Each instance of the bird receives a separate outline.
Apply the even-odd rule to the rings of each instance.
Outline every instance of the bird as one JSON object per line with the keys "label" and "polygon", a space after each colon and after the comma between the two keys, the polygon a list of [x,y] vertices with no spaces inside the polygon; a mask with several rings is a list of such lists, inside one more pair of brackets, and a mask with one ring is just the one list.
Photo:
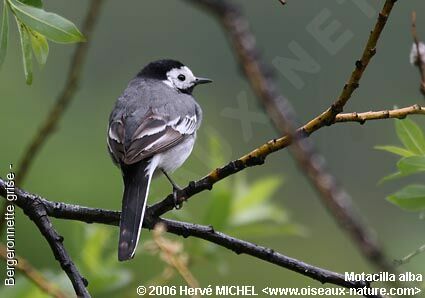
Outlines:
{"label": "bird", "polygon": [[180,189],[176,183],[170,178],[170,173],[179,168],[190,155],[195,143],[197,131],[202,121],[202,110],[200,106],[192,95],[195,86],[212,82],[210,79],[195,76],[191,70],[181,62],[171,59],[163,59],[148,63],[130,82],[116,102],[110,115],[107,136],[108,151],[114,163],[121,169],[124,186],[120,223],[120,230],[118,248],[118,261],[125,261],[133,258],[139,241],[151,180],[162,173],[171,183],[176,204],[177,193]]}

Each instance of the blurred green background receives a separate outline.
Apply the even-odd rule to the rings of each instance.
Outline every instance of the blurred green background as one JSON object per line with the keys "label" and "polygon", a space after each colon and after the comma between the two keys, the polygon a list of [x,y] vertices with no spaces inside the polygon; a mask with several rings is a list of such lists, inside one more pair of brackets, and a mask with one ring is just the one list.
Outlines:
{"label": "blurred green background", "polygon": [[[201,177],[220,164],[218,156],[224,161],[235,159],[277,135],[270,122],[253,121],[249,131],[244,132],[239,121],[226,116],[225,110],[238,108],[238,98],[245,98],[250,112],[263,113],[258,101],[242,76],[226,38],[217,22],[208,14],[183,1],[129,1],[106,1],[92,40],[79,91],[60,123],[56,132],[48,141],[37,158],[23,186],[27,190],[52,200],[110,209],[120,209],[122,186],[120,172],[112,163],[106,150],[106,128],[110,110],[127,83],[142,66],[153,60],[168,57],[180,60],[191,68],[195,74],[213,79],[214,83],[197,89],[194,94],[205,112],[204,120],[193,155],[174,175],[180,186]],[[383,1],[368,1],[375,11],[374,17],[369,18],[351,1],[301,1],[289,1],[285,7],[277,1],[235,1],[243,7],[264,58],[269,64],[277,57],[294,57],[287,45],[296,40],[319,64],[321,69],[313,74],[299,72],[305,84],[298,90],[277,70],[279,89],[289,98],[302,122],[307,121],[327,107],[339,93],[360,54]],[[395,170],[396,157],[373,149],[375,145],[398,144],[392,119],[364,124],[339,124],[321,130],[311,137],[333,173],[351,195],[359,211],[375,231],[391,259],[398,259],[424,243],[423,231],[424,225],[416,213],[403,212],[383,198],[405,185],[424,177],[414,177],[377,185],[381,178]],[[303,227],[292,233],[282,233],[270,237],[248,236],[244,238],[272,248],[289,256],[335,271],[370,272],[374,270],[359,253],[352,241],[340,230],[286,150],[271,155],[264,166],[248,169],[242,175],[249,185],[266,176],[284,179],[270,200],[288,214],[290,223]],[[15,164],[54,102],[64,83],[74,45],[59,45],[50,43],[50,55],[45,68],[35,70],[35,78],[32,86],[25,85],[16,26],[11,22],[12,32],[5,64],[0,72],[0,117],[2,125],[2,139],[0,153],[0,176],[5,177],[9,163]],[[410,23],[411,10],[418,11],[418,32],[425,40],[425,2],[420,0],[398,1],[380,41],[377,53],[345,111],[364,111],[406,106],[424,101],[418,90],[419,80],[418,71],[408,63],[411,46]],[[191,270],[202,286],[226,284],[281,287],[286,286],[322,286],[316,281],[245,255],[238,256],[219,247],[215,259],[194,259]],[[16,234],[17,253],[26,258],[36,267],[51,272],[59,272],[59,268],[45,240],[25,215],[18,211]],[[148,282],[162,271],[165,265],[158,257],[144,253],[141,248],[133,261],[124,263],[112,261],[112,268],[131,272],[129,282],[123,281],[125,287],[103,293],[102,297],[136,297],[135,288]],[[337,54],[331,54],[307,31],[306,26],[325,9],[331,13],[330,20],[338,20],[343,25],[336,36],[348,29],[353,36]],[[84,224],[54,219],[54,225],[65,238],[65,244],[73,258],[81,262],[86,242]],[[45,0],[44,7],[71,20],[80,27],[89,1],[57,1]],[[200,193],[181,210],[166,214],[201,221],[217,195]],[[171,191],[167,181],[161,177],[152,184],[150,202],[157,201]],[[118,230],[112,226],[99,231],[108,235],[106,252],[115,256]],[[425,257],[419,256],[401,269],[423,273]],[[215,157],[210,158],[212,140],[221,144]],[[97,275],[88,269],[82,272],[90,281]],[[178,276],[169,281],[171,285],[185,284]],[[183,241],[184,246],[192,247],[195,240],[190,238]],[[150,232],[143,231],[142,242],[150,238]],[[228,188],[232,188],[239,178],[234,178]],[[416,121],[423,127],[424,121],[415,116]],[[107,270],[108,266],[99,266],[98,271]],[[171,240],[182,240],[176,237],[167,235]]]}

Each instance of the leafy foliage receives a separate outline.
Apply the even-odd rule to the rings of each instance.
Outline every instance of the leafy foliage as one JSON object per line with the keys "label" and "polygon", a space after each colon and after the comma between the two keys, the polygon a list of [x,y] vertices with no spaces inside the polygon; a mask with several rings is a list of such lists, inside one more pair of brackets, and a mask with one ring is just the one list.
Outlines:
{"label": "leafy foliage", "polygon": [[[305,229],[298,224],[292,222],[286,210],[273,201],[282,185],[282,178],[278,176],[267,176],[252,182],[248,182],[244,173],[240,174],[227,179],[226,184],[216,184],[215,191],[210,193],[208,200],[209,204],[201,221],[204,225],[210,225],[215,229],[226,233],[235,237],[248,240],[269,237],[282,237],[290,235],[295,235],[299,236],[305,234]],[[228,271],[227,264],[221,256],[222,250],[218,250],[212,243],[198,242],[196,248],[199,256],[214,259],[220,272],[224,274]]]}
{"label": "leafy foliage", "polygon": [[26,26],[16,18],[16,20],[19,31],[23,60],[24,72],[27,84],[32,84],[32,79],[33,75],[32,68],[32,59],[31,46],[30,41],[29,32]]}
{"label": "leafy foliage", "polygon": [[[91,226],[85,229],[86,234],[84,244],[81,251],[81,256],[79,260],[78,268],[85,274],[90,281],[90,291],[96,296],[100,296],[111,291],[120,289],[127,285],[131,280],[131,275],[129,271],[125,270],[117,260],[116,253],[116,249],[108,250],[108,248],[116,248],[116,238],[111,236],[116,230],[103,226]],[[102,267],[102,271],[98,269]]]}
{"label": "leafy foliage", "polygon": [[[204,199],[206,203],[204,214],[184,212],[189,208],[184,208],[175,214],[178,219],[193,222],[199,222],[203,224],[212,226],[215,230],[223,232],[235,237],[248,240],[269,237],[302,236],[306,234],[305,228],[292,221],[287,211],[283,208],[281,203],[277,204],[274,199],[282,200],[280,193],[284,179],[280,176],[272,175],[262,177],[253,181],[249,181],[244,171],[226,179],[214,185],[214,191],[209,192]],[[220,273],[225,274],[227,270],[227,264],[222,256],[223,251],[213,244],[193,238],[187,248],[192,259],[197,260],[206,259],[215,263]],[[216,134],[212,132],[209,135],[209,152],[207,162],[212,169],[223,163],[230,158],[223,155],[222,142]]]}
{"label": "leafy foliage", "polygon": [[[409,119],[402,120],[396,120],[395,125],[397,135],[404,147],[392,146],[378,146],[374,148],[389,152],[402,157],[397,163],[397,172],[383,178],[382,181],[405,177],[410,175],[422,173],[425,171],[425,138],[422,129],[413,121]],[[412,211],[423,211],[425,208],[425,185],[409,185],[387,197],[387,200],[405,210]]]}
{"label": "leafy foliage", "polygon": [[24,72],[27,84],[31,84],[33,75],[32,66],[32,55],[34,54],[39,64],[45,65],[49,52],[48,40],[59,43],[72,43],[85,41],[84,37],[74,24],[68,20],[54,13],[48,12],[43,9],[41,0],[3,0],[3,11],[0,41],[0,68],[4,61],[7,51],[9,28],[9,9],[15,17],[19,31],[23,60]]}
{"label": "leafy foliage", "polygon": [[424,209],[425,203],[425,185],[410,185],[406,187],[393,194],[389,196],[388,200],[406,210],[415,211],[420,211]]}
{"label": "leafy foliage", "polygon": [[[249,240],[268,237],[302,236],[306,234],[306,229],[299,224],[294,223],[285,209],[273,200],[277,198],[282,199],[279,194],[283,181],[283,177],[271,175],[262,177],[250,182],[243,171],[226,179],[214,185],[214,190],[205,194],[203,212],[189,212],[191,206],[187,205],[173,215],[176,219],[191,222],[195,222],[211,226],[216,230],[238,238]],[[216,264],[219,273],[226,274],[227,270],[227,264],[222,256],[225,251],[213,244],[196,238],[188,238],[184,244],[185,249],[190,257],[190,265],[207,260]],[[210,131],[208,151],[206,163],[211,169],[224,163],[230,157],[224,156],[223,143],[215,132]],[[141,252],[148,252],[146,248],[142,248]],[[146,245],[150,242],[144,241]]]}
{"label": "leafy foliage", "polygon": [[[283,182],[283,178],[279,176],[265,176],[253,182],[248,182],[243,172],[229,178],[215,186],[214,191],[209,194],[209,204],[203,217],[201,220],[204,224],[213,226],[216,229],[230,234],[236,237],[253,238],[266,236],[278,236],[284,234],[302,234],[303,230],[299,225],[291,223],[288,214],[281,206],[273,202],[273,199],[276,195],[281,187]],[[221,143],[215,135],[210,136],[210,156],[212,167],[222,164],[225,159],[222,155]]]}
{"label": "leafy foliage", "polygon": [[39,64],[43,65],[46,63],[49,51],[49,46],[46,37],[35,31],[29,28],[27,28],[30,35],[32,48],[35,56]]}

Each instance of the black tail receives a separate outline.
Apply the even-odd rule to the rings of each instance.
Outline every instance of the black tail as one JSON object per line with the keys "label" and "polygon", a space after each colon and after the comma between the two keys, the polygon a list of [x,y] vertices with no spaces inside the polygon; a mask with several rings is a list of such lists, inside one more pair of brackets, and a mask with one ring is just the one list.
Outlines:
{"label": "black tail", "polygon": [[150,161],[142,161],[131,165],[124,165],[121,167],[123,175],[124,185],[124,191],[122,203],[122,209],[120,223],[120,230],[118,252],[118,261],[124,261],[133,258],[136,249],[140,234],[142,225],[151,178],[152,174],[149,168]]}

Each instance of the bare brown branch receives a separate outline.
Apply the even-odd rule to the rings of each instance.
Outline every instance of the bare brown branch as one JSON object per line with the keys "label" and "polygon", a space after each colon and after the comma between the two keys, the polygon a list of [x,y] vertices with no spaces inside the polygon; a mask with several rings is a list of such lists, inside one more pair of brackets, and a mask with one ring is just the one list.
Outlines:
{"label": "bare brown branch", "polygon": [[393,7],[397,0],[386,0],[384,6],[379,14],[378,19],[373,29],[370,34],[360,59],[356,61],[354,69],[350,77],[344,86],[337,100],[332,105],[332,106],[320,115],[312,120],[318,125],[322,126],[333,122],[336,115],[342,112],[344,107],[354,92],[359,86],[360,81],[366,68],[373,57],[376,53],[377,49],[377,43],[386,24]]}
{"label": "bare brown branch", "polygon": [[[229,35],[236,54],[248,80],[279,132],[286,136],[270,141],[237,160],[213,171],[202,179],[191,183],[178,193],[178,200],[182,202],[201,191],[212,188],[215,183],[246,168],[264,163],[265,158],[270,154],[293,144],[292,151],[299,164],[323,198],[323,202],[337,219],[341,226],[347,231],[370,261],[382,270],[391,271],[392,267],[385,258],[381,248],[368,227],[364,225],[353,210],[351,199],[324,167],[321,156],[316,153],[307,138],[312,133],[326,125],[351,121],[363,123],[369,120],[392,118],[401,118],[411,114],[425,114],[424,109],[417,105],[401,109],[386,111],[340,114],[358,86],[364,72],[375,53],[377,44],[396,0],[387,0],[370,35],[361,57],[339,96],[329,108],[302,127],[298,128],[295,114],[286,98],[280,94],[270,70],[261,60],[252,34],[238,7],[227,1],[209,0],[187,0],[207,9],[217,17]],[[192,236],[207,240],[232,250],[238,254],[244,253],[310,277],[321,282],[327,282],[346,287],[369,287],[369,283],[346,281],[341,274],[317,267],[275,252],[271,249],[241,240],[216,231],[211,227],[163,219],[159,216],[172,209],[175,203],[171,194],[165,199],[147,210],[144,227],[151,229],[158,223],[163,224],[169,232],[185,237]],[[16,203],[35,223],[48,242],[55,256],[70,279],[78,296],[88,297],[87,282],[80,274],[67,253],[63,245],[63,239],[52,226],[48,216],[117,225],[119,220],[120,212],[90,208],[62,203],[51,202],[16,188],[18,199]],[[27,174],[31,164],[44,143],[53,132],[57,124],[76,92],[88,47],[88,44],[80,44],[76,49],[65,86],[45,121],[25,152],[19,164],[17,183],[21,184]],[[86,37],[90,36],[97,18],[102,0],[92,0],[83,31]],[[5,182],[0,179],[0,195],[5,196]],[[170,263],[178,270],[183,269],[170,258]],[[157,241],[158,246],[162,245]]]}
{"label": "bare brown branch", "polygon": [[411,30],[413,39],[416,46],[417,53],[418,55],[416,64],[417,64],[420,74],[421,82],[420,86],[420,90],[425,97],[425,61],[423,61],[422,56],[420,50],[420,43],[417,32],[416,21],[416,11],[412,12],[412,23]]}
{"label": "bare brown branch", "polygon": [[[206,9],[213,14],[220,21],[232,44],[241,66],[248,80],[279,132],[287,136],[285,141],[292,140],[293,145],[291,150],[299,165],[321,196],[323,202],[328,208],[342,227],[358,245],[363,254],[374,264],[382,270],[391,270],[391,263],[386,260],[380,246],[376,240],[374,234],[368,226],[364,224],[355,212],[350,197],[326,168],[323,157],[316,152],[311,142],[296,132],[296,116],[288,100],[277,91],[277,87],[271,71],[261,59],[255,42],[255,38],[250,31],[248,22],[241,13],[238,7],[228,1],[202,0],[200,1],[189,1]],[[314,123],[320,127],[334,121],[336,115],[342,111],[344,106],[358,86],[361,78],[365,70],[376,51],[376,45],[396,0],[387,0],[370,35],[360,60],[355,63],[356,66],[339,97],[329,109],[314,119]],[[236,163],[227,165],[237,169]],[[253,161],[260,164],[264,158]],[[304,130],[307,134],[312,133]]]}
{"label": "bare brown branch", "polygon": [[[280,138],[271,140],[239,158],[225,165],[214,170],[199,180],[190,182],[182,191],[178,193],[178,199],[180,203],[186,201],[196,194],[206,190],[211,190],[215,184],[229,176],[239,172],[247,168],[263,164],[268,155],[287,147],[291,144],[291,140],[287,135]],[[355,112],[351,113],[342,113],[336,116],[335,120],[330,124],[349,122],[358,122],[363,123],[370,120],[378,120],[394,118],[402,119],[409,115],[420,114],[424,114],[425,108],[416,105],[411,106],[398,109],[359,113]],[[174,203],[172,193],[162,201],[150,207],[149,210],[155,215],[161,215],[173,209]],[[320,126],[315,126],[314,122],[310,122],[305,125],[297,129],[297,134],[301,137],[307,137],[314,132],[320,129]],[[99,210],[98,217],[103,216]],[[309,131],[311,134],[305,134],[304,131]]]}
{"label": "bare brown branch", "polygon": [[[246,254],[278,266],[298,273],[324,283],[329,283],[348,288],[357,288],[370,287],[370,283],[363,281],[354,281],[346,280],[343,274],[337,273],[329,270],[314,266],[274,251],[274,250],[232,237],[221,232],[215,231],[213,227],[159,218],[155,216],[151,213],[147,211],[143,224],[143,228],[152,229],[158,224],[164,224],[168,232],[187,238],[188,236],[200,238],[231,250],[238,254]],[[46,213],[46,218],[50,216],[58,218],[77,220],[85,222],[94,222],[118,226],[119,222],[120,212],[86,207],[63,203],[49,201],[37,195],[28,193],[16,187],[15,192],[17,198],[15,204],[26,211],[27,205],[43,203]],[[5,197],[7,193],[5,181],[0,178],[0,196]],[[367,297],[383,297],[379,295],[371,295]]]}
{"label": "bare brown branch", "polygon": [[390,118],[403,119],[409,115],[413,115],[418,114],[425,115],[425,108],[420,106],[416,104],[408,107],[398,109],[378,111],[372,111],[360,113],[352,112],[354,113],[346,113],[338,114],[335,119],[335,122],[359,122],[361,125],[367,121],[374,120],[378,120]]}
{"label": "bare brown branch", "polygon": [[[86,288],[88,284],[88,282],[80,273],[67,252],[63,243],[64,239],[54,228],[48,215],[44,204],[37,196],[32,200],[24,200],[19,205],[27,216],[32,220],[48,243],[52,251],[55,258],[59,263],[64,272],[66,273],[72,284],[76,294],[79,297],[90,297],[90,295]],[[2,196],[4,196],[3,190],[0,191]]]}

